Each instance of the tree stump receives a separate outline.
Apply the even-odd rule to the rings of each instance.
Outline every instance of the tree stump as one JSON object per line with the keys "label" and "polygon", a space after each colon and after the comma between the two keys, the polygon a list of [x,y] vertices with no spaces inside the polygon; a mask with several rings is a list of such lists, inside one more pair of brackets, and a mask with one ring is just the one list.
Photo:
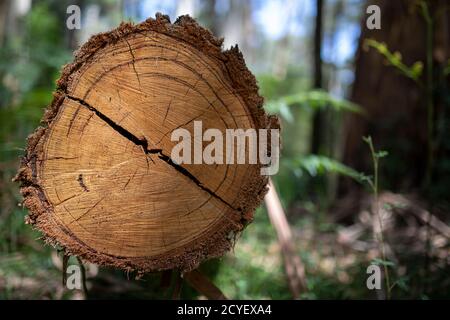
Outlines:
{"label": "tree stump", "polygon": [[171,141],[171,134],[175,128],[184,128],[192,132],[194,120],[202,121],[204,128],[218,128],[223,132],[228,128],[278,128],[277,121],[265,114],[254,76],[249,71],[237,46],[222,52],[222,42],[187,16],[180,17],[173,25],[167,16],[159,15],[138,25],[123,23],[115,30],[94,36],[76,52],[74,62],[64,66],[53,100],[42,120],[43,124],[28,139],[28,146],[16,179],[20,182],[25,206],[30,210],[27,221],[42,231],[48,243],[62,246],[67,253],[97,264],[147,272],[176,268],[182,271],[192,270],[205,259],[222,255],[231,248],[235,237],[251,220],[266,191],[267,177],[260,175],[261,164],[176,165],[169,156],[176,142]]}

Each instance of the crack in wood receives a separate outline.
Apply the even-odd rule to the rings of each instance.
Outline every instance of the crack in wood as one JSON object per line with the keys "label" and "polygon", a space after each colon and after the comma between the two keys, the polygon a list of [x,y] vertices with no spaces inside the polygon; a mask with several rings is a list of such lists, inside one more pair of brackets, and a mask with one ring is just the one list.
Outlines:
{"label": "crack in wood", "polygon": [[[80,217],[75,218],[71,215],[73,219],[72,223],[73,222],[77,222],[82,218],[88,214],[90,212],[101,202],[106,198],[106,195],[101,198],[91,207],[85,212],[79,216]],[[86,231],[88,230],[83,227]],[[69,210],[68,212],[70,213]]]}
{"label": "crack in wood", "polygon": [[79,174],[78,178],[77,179],[77,180],[82,188],[85,192],[89,192],[89,190],[84,182],[83,178],[83,174]]}
{"label": "crack in wood", "polygon": [[169,110],[171,106],[173,99],[171,99],[167,108],[166,109],[165,115],[163,120],[162,124],[164,127],[165,122],[169,112]]}
{"label": "crack in wood", "polygon": [[132,58],[132,66],[137,78],[139,84],[139,88],[141,92],[142,90],[141,85],[140,78],[135,66],[135,57],[131,46],[126,38],[125,39],[125,40],[128,46],[130,54],[131,54]]}
{"label": "crack in wood", "polygon": [[216,199],[235,211],[241,212],[240,210],[235,208],[229,203],[219,196],[213,191],[208,188],[199,180],[191,173],[185,168],[180,165],[175,163],[168,155],[164,154],[162,149],[158,148],[153,148],[149,149],[148,143],[147,139],[140,139],[136,136],[118,124],[101,112],[82,99],[70,95],[66,95],[67,98],[76,102],[80,104],[96,114],[99,118],[108,124],[113,129],[124,137],[132,142],[136,145],[141,147],[147,158],[152,154],[157,154],[159,159],[160,159],[193,182],[201,189],[209,194]]}

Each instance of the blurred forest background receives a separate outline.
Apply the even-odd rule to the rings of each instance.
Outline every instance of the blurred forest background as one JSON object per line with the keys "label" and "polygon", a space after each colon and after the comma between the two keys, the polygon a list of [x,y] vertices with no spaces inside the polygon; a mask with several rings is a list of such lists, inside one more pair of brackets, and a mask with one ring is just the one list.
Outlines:
{"label": "blurred forest background", "polygon": [[[22,208],[18,185],[11,181],[17,170],[27,137],[38,125],[44,109],[52,99],[52,93],[62,65],[71,61],[73,51],[93,34],[114,28],[122,21],[140,22],[159,11],[169,15],[173,22],[180,14],[190,14],[219,37],[225,37],[225,48],[238,43],[251,70],[257,77],[267,110],[281,116],[283,145],[280,172],[273,180],[281,200],[291,231],[290,253],[305,272],[299,272],[303,284],[299,299],[450,298],[450,135],[450,2],[446,0],[170,0],[166,1],[146,0],[78,0],[68,1],[46,0],[0,0],[0,299],[170,298],[170,290],[161,285],[160,274],[148,275],[135,282],[133,274],[87,265],[87,294],[80,290],[66,290],[61,284],[62,263],[57,251],[39,241],[40,234],[24,224],[26,210]],[[244,231],[232,252],[221,259],[205,263],[201,268],[228,297],[239,299],[292,299],[292,277],[286,275],[285,266],[289,259],[264,206],[256,212],[254,222]],[[367,266],[377,263],[389,278],[381,291],[366,288]],[[67,7],[72,3],[81,7],[81,30],[66,29]],[[366,22],[371,15],[365,11],[371,3],[381,7],[381,29],[368,30]],[[202,298],[194,290],[183,284],[181,298]]]}

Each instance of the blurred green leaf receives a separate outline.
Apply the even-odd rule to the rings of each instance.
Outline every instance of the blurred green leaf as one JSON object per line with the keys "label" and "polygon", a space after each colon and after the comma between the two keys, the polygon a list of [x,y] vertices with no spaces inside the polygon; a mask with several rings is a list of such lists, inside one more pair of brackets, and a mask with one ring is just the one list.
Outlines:
{"label": "blurred green leaf", "polygon": [[290,166],[294,171],[299,170],[307,172],[309,175],[314,176],[322,175],[328,173],[336,173],[345,176],[349,177],[361,183],[365,179],[370,179],[362,174],[338,161],[325,156],[311,155],[306,155],[308,156],[299,157],[288,161]]}
{"label": "blurred green leaf", "polygon": [[265,107],[268,112],[279,114],[284,119],[289,122],[293,122],[294,118],[289,108],[296,106],[316,110],[330,108],[338,112],[343,111],[355,113],[364,114],[364,110],[359,106],[347,100],[335,98],[325,91],[321,90],[315,90],[311,91],[284,96],[275,100],[270,100],[266,103]]}
{"label": "blurred green leaf", "polygon": [[279,114],[282,118],[290,123],[294,123],[294,116],[293,116],[291,111],[287,104],[280,100],[276,101],[270,101],[265,105],[266,111],[267,111],[272,114]]}
{"label": "blurred green leaf", "polygon": [[373,39],[366,39],[364,42],[364,47],[367,51],[369,48],[373,48],[379,53],[386,58],[388,64],[394,67],[407,77],[419,83],[420,78],[422,74],[423,68],[423,63],[420,61],[415,62],[410,68],[402,62],[402,57],[400,53],[396,52],[392,53],[384,42],[379,42]]}
{"label": "blurred green leaf", "polygon": [[377,158],[382,158],[387,156],[388,154],[388,152],[386,151],[381,150],[381,151],[376,152],[375,155]]}
{"label": "blurred green leaf", "polygon": [[379,265],[390,267],[394,267],[395,265],[395,263],[391,261],[387,260],[379,259],[380,258],[376,258],[371,261],[371,265],[372,264],[380,266]]}
{"label": "blurred green leaf", "polygon": [[450,73],[450,58],[447,62],[447,65],[444,70],[444,76],[448,76]]}
{"label": "blurred green leaf", "polygon": [[359,106],[353,103],[343,99],[339,99],[334,97],[328,93],[324,91],[320,90],[315,90],[312,91],[286,96],[280,99],[290,106],[296,105],[304,107],[309,107],[313,109],[318,109],[331,108],[337,111],[345,111],[357,113],[362,113],[363,111]]}

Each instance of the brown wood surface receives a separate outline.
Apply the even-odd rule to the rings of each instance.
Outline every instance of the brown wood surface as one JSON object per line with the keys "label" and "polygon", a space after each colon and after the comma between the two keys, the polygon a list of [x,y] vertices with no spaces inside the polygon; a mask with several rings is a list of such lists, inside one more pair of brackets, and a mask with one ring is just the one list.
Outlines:
{"label": "brown wood surface", "polygon": [[111,32],[94,36],[76,53],[74,62],[63,69],[54,100],[43,119],[44,127],[40,128],[29,138],[27,151],[17,178],[21,181],[25,204],[30,210],[28,221],[44,232],[47,242],[63,246],[69,254],[78,255],[91,262],[144,271],[178,268],[189,271],[206,258],[221,255],[231,247],[234,237],[252,218],[254,210],[264,196],[267,177],[260,176],[260,165],[224,164],[176,164],[170,159],[172,149],[177,142],[171,141],[171,134],[175,128],[185,128],[193,134],[194,121],[202,121],[203,128],[231,129],[268,128],[276,126],[264,113],[254,77],[248,70],[237,47],[222,52],[221,42],[188,17],[181,17],[173,24],[163,15],[138,25],[124,24]]}

